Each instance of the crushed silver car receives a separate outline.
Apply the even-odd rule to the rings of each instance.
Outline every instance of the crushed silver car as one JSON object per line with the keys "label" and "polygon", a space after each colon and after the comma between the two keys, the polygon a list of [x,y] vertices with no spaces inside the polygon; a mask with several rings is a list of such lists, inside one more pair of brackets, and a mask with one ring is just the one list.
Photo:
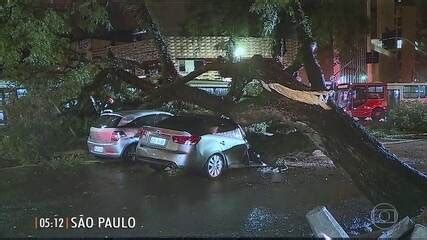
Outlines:
{"label": "crushed silver car", "polygon": [[173,116],[158,123],[157,127],[143,127],[140,132],[140,138],[136,152],[136,159],[147,163],[153,168],[159,170],[168,167],[173,167],[197,170],[200,171],[210,178],[215,178],[220,176],[226,168],[235,168],[253,166],[264,166],[264,164],[258,161],[254,163],[251,157],[251,151],[244,132],[240,126],[230,119],[222,117],[199,115],[191,116]]}
{"label": "crushed silver car", "polygon": [[151,110],[135,110],[133,111],[126,111],[111,113],[106,113],[102,114],[94,126],[90,128],[90,134],[87,141],[88,148],[90,153],[100,157],[115,158],[121,158],[124,160],[133,160],[135,156],[135,149],[139,138],[138,133],[138,129],[144,126],[155,126],[160,121],[173,116],[171,113]]}

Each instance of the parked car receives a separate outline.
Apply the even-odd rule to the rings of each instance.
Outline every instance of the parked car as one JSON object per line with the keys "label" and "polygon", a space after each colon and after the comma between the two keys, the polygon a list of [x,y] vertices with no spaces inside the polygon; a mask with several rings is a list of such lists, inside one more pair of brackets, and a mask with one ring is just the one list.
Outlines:
{"label": "parked car", "polygon": [[160,121],[173,116],[171,113],[151,110],[136,110],[134,111],[126,111],[111,113],[106,113],[102,114],[94,126],[90,128],[90,134],[87,141],[88,148],[90,153],[96,156],[112,158],[121,158],[124,160],[133,160],[135,155],[135,149],[139,139],[138,133],[138,129],[145,125],[154,126]]}
{"label": "parked car", "polygon": [[0,108],[0,126],[5,126],[7,123],[6,115],[3,109],[2,111]]}
{"label": "parked car", "polygon": [[[193,116],[174,116],[159,122],[156,127],[143,127],[140,131],[140,138],[136,152],[136,159],[147,163],[153,168],[158,170],[163,169],[168,166],[200,171],[210,178],[216,178],[220,176],[226,168],[233,168],[246,167],[251,165],[250,148],[244,132],[240,126],[229,118],[203,115],[195,115]],[[263,166],[262,162],[258,162],[258,166]]]}
{"label": "parked car", "polygon": [[8,124],[7,114],[5,108],[6,104],[8,104],[18,99],[27,95],[28,94],[27,89],[26,89],[22,87],[18,87],[12,83],[7,81],[1,80],[0,81],[0,127],[5,126]]}

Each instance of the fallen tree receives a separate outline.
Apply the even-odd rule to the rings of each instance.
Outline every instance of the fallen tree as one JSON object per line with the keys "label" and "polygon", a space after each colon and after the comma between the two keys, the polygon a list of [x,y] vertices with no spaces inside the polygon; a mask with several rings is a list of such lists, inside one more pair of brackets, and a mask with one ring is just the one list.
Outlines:
{"label": "fallen tree", "polygon": [[[220,57],[215,61],[204,65],[185,76],[178,75],[161,34],[143,1],[132,1],[128,2],[129,9],[135,13],[138,30],[144,29],[151,33],[161,54],[162,72],[160,79],[141,79],[126,70],[136,66],[141,66],[140,62],[127,59],[120,59],[110,54],[106,58],[91,64],[98,69],[96,76],[93,81],[86,83],[79,93],[77,108],[82,115],[87,114],[91,104],[89,96],[102,92],[105,84],[115,85],[124,82],[143,91],[144,95],[141,99],[140,107],[156,107],[170,101],[178,101],[191,103],[218,113],[228,115],[243,125],[268,120],[293,125],[309,135],[318,147],[349,174],[357,186],[374,204],[384,202],[394,204],[402,215],[414,215],[417,210],[427,205],[427,177],[403,163],[395,156],[387,150],[361,126],[343,112],[333,101],[325,88],[322,72],[313,53],[313,41],[307,21],[299,1],[295,0],[290,5],[297,28],[298,37],[301,44],[298,61],[286,70],[279,62],[257,56],[238,62],[233,62]],[[202,90],[188,86],[188,82],[206,72],[216,70],[222,75],[233,79],[229,94],[223,97],[216,96]],[[38,60],[39,52],[30,63],[39,62],[45,63],[29,73],[28,62],[13,61],[18,68],[18,73],[27,72],[29,80],[35,73],[44,69],[56,72],[74,68],[79,64],[71,64],[66,68],[57,67],[57,58],[50,62]],[[254,79],[260,81],[265,89],[262,94],[263,101],[251,102],[241,100],[244,87]],[[306,69],[310,85],[305,85],[295,79],[292,74],[302,66]],[[50,84],[57,87],[72,80],[66,79]],[[79,58],[65,63],[79,63],[87,61]],[[15,8],[18,3],[11,6],[11,9]],[[24,9],[30,11],[32,7]]]}
{"label": "fallen tree", "polygon": [[[140,25],[149,22],[143,26],[151,32],[161,51],[163,65],[163,80],[156,84],[146,80],[133,81],[137,78],[131,75],[125,76],[117,67],[114,57],[109,59],[114,67],[100,72],[104,75],[106,70],[113,75],[120,75],[120,79],[145,90],[144,107],[158,106],[172,100],[190,103],[209,109],[220,114],[225,114],[244,124],[272,120],[285,123],[303,123],[318,140],[317,144],[333,161],[344,169],[363,193],[375,204],[385,202],[395,205],[401,214],[414,214],[418,210],[427,205],[427,176],[408,166],[387,150],[359,124],[341,110],[330,97],[330,93],[326,91],[320,68],[315,59],[312,49],[313,40],[308,32],[306,24],[299,24],[298,34],[302,44],[300,49],[311,86],[307,86],[294,79],[291,72],[276,61],[255,56],[251,59],[235,63],[219,58],[215,62],[209,63],[182,77],[177,75],[167,51],[167,47],[157,27],[153,22],[146,6],[141,2],[137,8],[141,15]],[[211,70],[219,71],[223,77],[229,77],[233,79],[229,94],[224,97],[215,96],[199,89],[190,87],[186,83],[206,72]],[[262,103],[248,103],[240,100],[244,86],[254,79],[261,81],[265,90],[263,94],[266,100]],[[304,23],[305,17],[299,2],[295,1],[293,5],[296,21]],[[94,87],[109,79],[101,77],[98,82],[93,82],[91,86]],[[128,64],[138,64],[129,60]]]}

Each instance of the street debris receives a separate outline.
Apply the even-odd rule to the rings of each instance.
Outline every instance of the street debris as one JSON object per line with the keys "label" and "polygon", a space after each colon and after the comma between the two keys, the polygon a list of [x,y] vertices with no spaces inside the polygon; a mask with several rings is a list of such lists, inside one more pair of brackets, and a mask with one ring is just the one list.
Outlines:
{"label": "street debris", "polygon": [[410,239],[427,239],[427,227],[420,224],[416,224],[414,227],[414,229],[410,237]]}
{"label": "street debris", "polygon": [[276,161],[276,165],[279,166],[287,166],[288,163],[294,163],[300,161],[300,158],[298,156],[294,155],[290,155],[282,157],[281,157]]}
{"label": "street debris", "polygon": [[324,239],[333,238],[349,238],[348,234],[344,230],[338,223],[332,215],[326,208],[325,206],[320,206],[313,209],[306,214],[306,219],[307,219],[312,230],[314,234],[314,237],[319,238],[326,238]]}
{"label": "street debris", "polygon": [[278,157],[276,161],[276,165],[280,166],[281,165],[285,165],[291,167],[317,168],[318,167],[332,168],[335,167],[331,159],[328,158],[322,151],[318,150],[314,150],[313,153],[306,153],[302,152],[290,154]]}
{"label": "street debris", "polygon": [[[339,224],[325,206],[320,206],[311,210],[306,214],[306,218],[314,235],[314,237],[319,238],[331,239],[332,238],[349,238],[349,236]],[[382,231],[377,231],[364,234],[358,237],[362,238],[379,239],[407,239],[408,235],[412,239],[427,239],[427,227],[421,224],[415,224],[416,220],[411,219],[410,217],[406,216],[401,220],[390,227]]]}
{"label": "street debris", "polygon": [[405,234],[412,230],[414,227],[414,223],[409,217],[405,217],[400,221],[389,228],[381,234],[378,238],[379,239],[396,239],[401,237]]}
{"label": "street debris", "polygon": [[271,178],[271,182],[274,183],[280,183],[284,181],[284,179],[283,175],[288,169],[288,168],[285,164],[284,166],[272,167],[267,167],[259,168],[258,171],[260,171],[263,178]]}
{"label": "street debris", "polygon": [[312,156],[317,157],[325,157],[326,156],[322,151],[317,149],[318,150],[314,150],[312,153]]}
{"label": "street debris", "polygon": [[283,182],[283,173],[289,169],[289,167],[334,167],[333,162],[320,150],[314,150],[311,154],[309,153],[302,152],[290,154],[284,156],[278,157],[272,166],[260,168],[257,170],[260,171],[263,178],[271,178],[272,183],[278,183]]}

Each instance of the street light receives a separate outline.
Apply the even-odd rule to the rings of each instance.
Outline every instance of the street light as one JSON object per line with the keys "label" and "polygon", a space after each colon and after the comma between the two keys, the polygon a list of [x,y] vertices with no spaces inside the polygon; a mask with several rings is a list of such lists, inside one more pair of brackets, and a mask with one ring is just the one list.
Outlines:
{"label": "street light", "polygon": [[361,81],[366,81],[368,78],[369,77],[365,74],[362,74],[360,78]]}
{"label": "street light", "polygon": [[239,46],[237,47],[236,47],[233,53],[234,57],[239,60],[241,59],[246,52],[246,51],[243,47]]}

